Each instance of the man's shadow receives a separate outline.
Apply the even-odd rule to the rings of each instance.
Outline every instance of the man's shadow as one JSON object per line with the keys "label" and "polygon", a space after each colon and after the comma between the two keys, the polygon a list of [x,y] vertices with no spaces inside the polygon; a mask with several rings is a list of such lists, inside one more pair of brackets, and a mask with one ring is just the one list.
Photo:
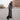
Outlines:
{"label": "man's shadow", "polygon": [[7,18],[7,17],[5,18],[8,20],[10,19],[8,19]]}

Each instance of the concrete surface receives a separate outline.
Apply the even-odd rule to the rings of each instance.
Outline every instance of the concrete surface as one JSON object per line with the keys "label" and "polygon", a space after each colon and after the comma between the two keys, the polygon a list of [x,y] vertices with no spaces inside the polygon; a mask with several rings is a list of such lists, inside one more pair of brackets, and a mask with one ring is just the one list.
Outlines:
{"label": "concrete surface", "polygon": [[[20,20],[20,7],[16,7],[12,9],[12,19],[8,19],[11,20]],[[0,20],[8,20],[6,18],[8,15],[8,8],[3,8],[5,9],[0,9]]]}

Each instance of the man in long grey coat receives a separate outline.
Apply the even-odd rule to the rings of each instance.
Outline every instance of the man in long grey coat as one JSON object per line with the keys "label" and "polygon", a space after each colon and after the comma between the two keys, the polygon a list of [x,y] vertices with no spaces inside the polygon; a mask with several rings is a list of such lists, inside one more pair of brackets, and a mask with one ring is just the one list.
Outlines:
{"label": "man in long grey coat", "polygon": [[12,18],[12,0],[10,4],[9,2],[9,13],[7,19]]}

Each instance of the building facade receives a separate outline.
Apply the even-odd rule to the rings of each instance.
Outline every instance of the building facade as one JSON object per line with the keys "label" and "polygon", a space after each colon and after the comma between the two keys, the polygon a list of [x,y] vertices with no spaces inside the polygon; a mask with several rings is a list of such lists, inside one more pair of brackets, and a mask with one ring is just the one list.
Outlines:
{"label": "building facade", "polygon": [[20,7],[20,0],[13,0],[13,7]]}

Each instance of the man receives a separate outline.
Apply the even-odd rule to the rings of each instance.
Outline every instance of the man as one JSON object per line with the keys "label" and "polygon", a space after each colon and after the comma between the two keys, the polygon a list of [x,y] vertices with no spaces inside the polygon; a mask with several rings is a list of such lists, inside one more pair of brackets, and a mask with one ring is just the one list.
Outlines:
{"label": "man", "polygon": [[9,13],[7,17],[7,19],[12,18],[12,0],[10,4],[9,2]]}

